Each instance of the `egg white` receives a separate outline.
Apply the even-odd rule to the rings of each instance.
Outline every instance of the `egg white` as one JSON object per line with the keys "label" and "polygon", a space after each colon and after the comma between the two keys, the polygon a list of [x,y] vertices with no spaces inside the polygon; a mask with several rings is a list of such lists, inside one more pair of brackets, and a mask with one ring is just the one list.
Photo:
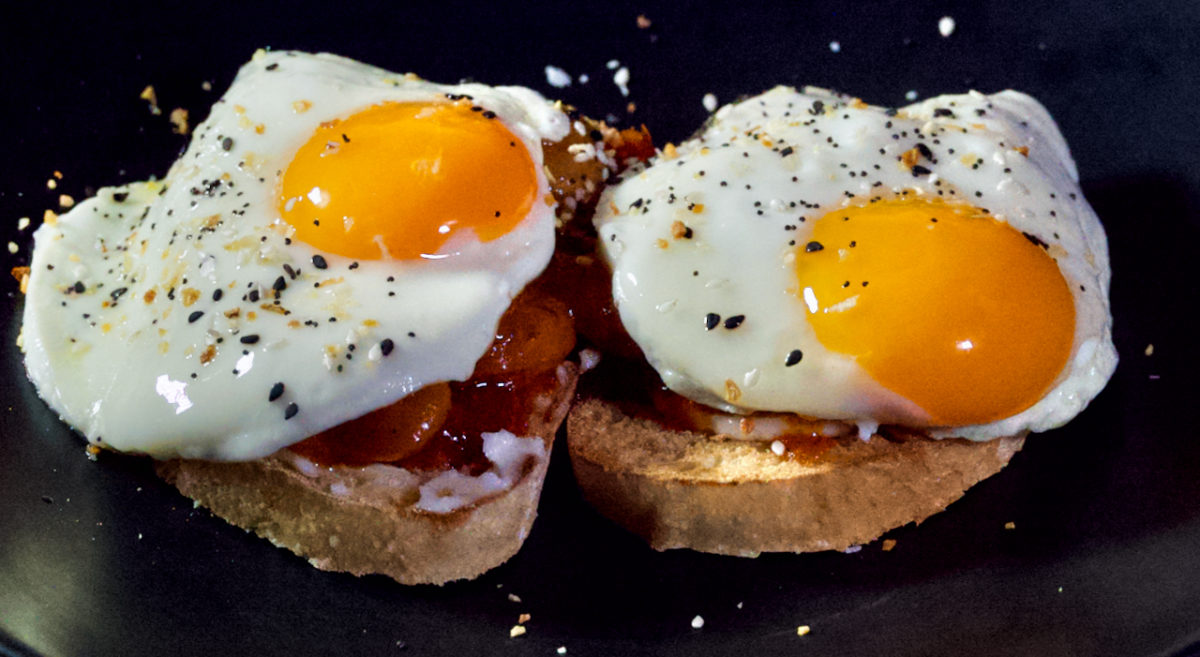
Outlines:
{"label": "egg white", "polygon": [[[854,422],[869,429],[881,423],[922,424],[926,415],[914,404],[876,382],[850,357],[824,349],[808,322],[794,272],[795,244],[805,244],[816,219],[838,208],[902,194],[958,201],[987,209],[994,217],[1047,243],[1073,293],[1077,321],[1071,359],[1051,390],[1032,407],[1004,420],[977,426],[932,428],[932,435],[988,439],[1027,430],[1042,431],[1068,422],[1104,387],[1116,364],[1108,305],[1109,269],[1106,238],[1099,220],[1083,198],[1068,148],[1048,112],[1036,100],[1017,92],[941,96],[891,112],[825,90],[780,87],[720,109],[698,136],[625,173],[621,182],[606,189],[595,218],[603,254],[613,270],[614,296],[623,324],[670,389],[697,401],[733,412],[776,411]],[[933,149],[939,162],[929,175],[915,175],[897,157],[919,141]],[[709,314],[747,317],[736,330],[708,329],[703,319]],[[795,348],[803,352],[802,366],[787,367],[785,356]],[[677,221],[692,229],[690,240],[672,236]]]}
{"label": "egg white", "polygon": [[[542,165],[541,141],[562,139],[569,127],[568,118],[535,92],[523,88],[435,84],[331,55],[259,51],[193,134],[190,145],[163,180],[105,189],[36,232],[21,334],[29,376],[46,402],[92,443],[156,456],[251,460],[392,402],[429,383],[467,378],[491,342],[497,322],[514,295],[547,265],[554,245],[554,209]],[[278,180],[292,156],[322,122],[344,117],[383,101],[444,101],[443,94],[465,94],[497,116],[524,144],[536,167],[539,202],[511,233],[490,242],[456,238],[434,260],[353,262],[288,238],[277,209]],[[317,269],[312,256],[323,255],[328,268]]]}

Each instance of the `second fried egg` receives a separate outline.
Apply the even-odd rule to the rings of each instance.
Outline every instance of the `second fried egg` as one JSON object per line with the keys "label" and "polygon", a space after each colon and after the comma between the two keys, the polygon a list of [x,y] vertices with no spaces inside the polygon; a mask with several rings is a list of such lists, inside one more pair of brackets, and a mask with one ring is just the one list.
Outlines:
{"label": "second fried egg", "polygon": [[702,403],[736,412],[764,410],[851,421],[868,428],[884,423],[928,428],[932,434],[982,439],[1057,426],[1071,419],[1104,385],[1116,364],[1107,299],[1110,274],[1104,230],[1082,196],[1067,148],[1047,111],[1030,97],[1014,92],[944,96],[892,111],[820,90],[780,88],[720,109],[700,136],[665,152],[648,168],[633,170],[603,198],[596,219],[603,253],[613,269],[613,293],[623,324],[670,389]]}

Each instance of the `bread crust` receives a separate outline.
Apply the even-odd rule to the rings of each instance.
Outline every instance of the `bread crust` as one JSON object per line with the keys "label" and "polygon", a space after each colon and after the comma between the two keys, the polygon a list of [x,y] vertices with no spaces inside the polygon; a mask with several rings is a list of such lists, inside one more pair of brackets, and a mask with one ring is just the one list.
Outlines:
{"label": "bread crust", "polygon": [[[309,560],[316,568],[362,575],[380,573],[405,584],[443,584],[453,580],[473,578],[505,562],[518,551],[532,527],[556,431],[567,414],[579,374],[579,365],[567,362],[558,367],[559,388],[544,400],[544,409],[530,419],[528,436],[541,438],[545,446],[544,457],[527,459],[513,487],[449,513],[432,513],[415,508],[416,492],[389,491],[351,474],[341,477],[324,472],[317,478],[296,467],[294,456],[283,452],[252,462],[220,462],[193,460],[171,460],[156,464],[158,474],[185,495],[230,523],[253,532]],[[374,472],[404,478],[412,475],[395,466],[372,466]]]}
{"label": "bread crust", "polygon": [[576,478],[586,499],[605,516],[646,539],[657,550],[684,548],[726,555],[755,556],[762,552],[803,552],[844,549],[869,542],[892,528],[925,519],[961,497],[970,486],[998,472],[1023,445],[1024,434],[979,443],[959,439],[892,441],[876,434],[866,441],[855,438],[839,442],[814,460],[782,458],[771,451],[768,443],[723,439],[699,433],[667,429],[652,420],[629,415],[613,402],[592,398],[577,403],[567,420],[568,447]]}

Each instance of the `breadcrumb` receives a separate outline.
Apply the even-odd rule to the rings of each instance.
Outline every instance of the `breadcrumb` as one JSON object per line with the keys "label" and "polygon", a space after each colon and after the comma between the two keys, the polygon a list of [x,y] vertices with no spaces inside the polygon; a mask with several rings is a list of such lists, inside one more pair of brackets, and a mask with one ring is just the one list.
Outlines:
{"label": "breadcrumb", "polygon": [[1007,530],[1014,530],[1015,528],[1015,522],[1011,521],[1005,523],[1004,528]]}
{"label": "breadcrumb", "polygon": [[652,24],[651,20],[644,15],[639,13],[636,20],[637,26],[640,29],[645,29],[650,28]]}
{"label": "breadcrumb", "polygon": [[509,633],[511,638],[515,638],[524,635],[527,631],[525,627],[521,625],[516,625],[511,628]]}
{"label": "breadcrumb", "polygon": [[1145,356],[1149,356],[1153,355],[1154,351],[1154,346],[1152,343],[1147,345],[1144,351]]}
{"label": "breadcrumb", "polygon": [[72,207],[76,203],[72,196],[65,194],[60,194],[59,199],[59,205],[64,209]]}
{"label": "breadcrumb", "polygon": [[531,620],[531,615],[528,613],[523,613],[518,616],[518,624],[523,624]]}
{"label": "breadcrumb", "polygon": [[805,636],[811,632],[810,626],[806,625],[801,625],[797,627],[797,636]]}
{"label": "breadcrumb", "polygon": [[147,101],[151,114],[156,115],[156,116],[161,114],[161,110],[158,105],[156,93],[153,85],[147,85],[141,93],[139,97],[143,100]]}
{"label": "breadcrumb", "polygon": [[881,549],[884,551],[890,551],[896,547],[897,541],[894,539],[884,539],[882,542]]}

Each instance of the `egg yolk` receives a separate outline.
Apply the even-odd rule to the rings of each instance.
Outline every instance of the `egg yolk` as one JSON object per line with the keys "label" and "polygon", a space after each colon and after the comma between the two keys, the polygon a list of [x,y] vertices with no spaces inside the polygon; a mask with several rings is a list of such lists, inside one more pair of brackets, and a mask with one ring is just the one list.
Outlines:
{"label": "egg yolk", "polygon": [[292,237],[326,252],[362,259],[411,259],[436,255],[443,245],[461,231],[470,231],[484,243],[506,234],[526,216],[538,196],[538,182],[534,163],[524,144],[492,113],[462,101],[441,103],[392,102],[376,105],[343,119],[322,123],[296,154],[283,174],[279,196],[281,218],[296,230]]}
{"label": "egg yolk", "polygon": [[962,426],[985,423],[1009,417],[1033,405],[1051,388],[1070,356],[1074,335],[1075,313],[1072,294],[1054,259],[1032,238],[972,207],[922,200],[893,200],[833,211],[816,220],[810,242],[797,245],[796,264],[800,293],[816,336],[829,350],[852,356],[878,382],[924,409],[933,425]]}

